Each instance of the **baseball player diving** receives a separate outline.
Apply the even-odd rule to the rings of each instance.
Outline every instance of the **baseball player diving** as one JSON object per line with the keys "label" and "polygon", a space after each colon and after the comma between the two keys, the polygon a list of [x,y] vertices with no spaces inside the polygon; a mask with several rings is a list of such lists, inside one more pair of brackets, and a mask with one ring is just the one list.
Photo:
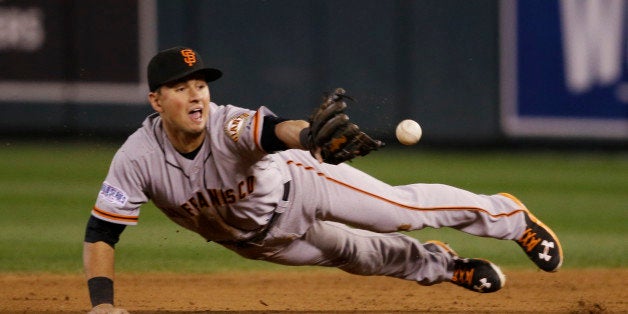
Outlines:
{"label": "baseball player diving", "polygon": [[205,66],[200,55],[188,47],[174,47],[160,52],[151,59],[147,69],[150,105],[155,110],[116,152],[98,195],[86,228],[83,259],[93,313],[127,313],[124,309],[114,307],[114,248],[126,226],[138,224],[141,205],[150,200],[173,222],[229,249],[246,258],[262,260],[285,265],[314,265],[335,267],[356,275],[381,275],[414,281],[422,285],[450,282],[476,292],[496,292],[505,285],[505,277],[499,268],[488,260],[460,257],[447,245],[438,241],[421,242],[400,232],[432,227],[450,227],[474,235],[514,241],[540,269],[550,272],[558,270],[563,262],[563,252],[557,236],[516,198],[510,194],[480,195],[442,184],[417,184],[391,186],[343,162],[380,148],[383,143],[368,136],[349,120],[345,112],[349,98],[341,87],[330,93],[307,121],[283,119],[264,106],[254,110],[211,102],[209,83],[220,78],[223,72]]}

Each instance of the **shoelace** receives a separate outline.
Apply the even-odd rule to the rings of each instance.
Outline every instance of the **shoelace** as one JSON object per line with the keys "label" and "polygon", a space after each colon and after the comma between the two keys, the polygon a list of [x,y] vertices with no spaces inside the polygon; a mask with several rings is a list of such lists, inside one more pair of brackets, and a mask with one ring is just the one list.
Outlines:
{"label": "shoelace", "polygon": [[517,241],[521,246],[525,248],[526,252],[531,252],[542,240],[541,238],[537,238],[535,232],[533,232],[531,228],[527,228],[524,233],[522,237],[518,240]]}

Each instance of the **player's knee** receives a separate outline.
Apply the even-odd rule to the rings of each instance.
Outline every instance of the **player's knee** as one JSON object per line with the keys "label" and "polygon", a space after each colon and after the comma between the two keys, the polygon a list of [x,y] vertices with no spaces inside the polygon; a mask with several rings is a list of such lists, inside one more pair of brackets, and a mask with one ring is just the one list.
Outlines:
{"label": "player's knee", "polygon": [[[388,235],[371,233],[363,230],[357,230],[338,223],[321,221],[314,224],[310,230],[306,233],[306,240],[320,249],[328,258],[333,257],[331,261],[332,266],[337,267],[348,272],[363,275],[367,275],[382,274],[382,267],[388,263],[385,259],[398,258],[400,252],[407,252],[409,244],[403,241],[403,236]],[[384,251],[394,250],[393,254],[386,254]]]}
{"label": "player's knee", "polygon": [[334,256],[341,254],[348,244],[348,238],[345,233],[340,224],[332,222],[320,221],[316,221],[310,228],[305,235],[307,241],[320,249],[324,252]]}

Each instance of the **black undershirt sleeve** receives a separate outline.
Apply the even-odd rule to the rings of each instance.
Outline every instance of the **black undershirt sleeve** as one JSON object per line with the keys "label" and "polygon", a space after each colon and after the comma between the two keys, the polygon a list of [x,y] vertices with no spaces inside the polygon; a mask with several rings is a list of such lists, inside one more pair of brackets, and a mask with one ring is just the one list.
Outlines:
{"label": "black undershirt sleeve", "polygon": [[120,235],[124,229],[125,229],[126,225],[113,223],[102,220],[95,217],[91,215],[86,227],[85,237],[84,241],[89,243],[93,243],[97,242],[102,241],[108,244],[113,248],[115,248],[115,245],[119,240]]}
{"label": "black undershirt sleeve", "polygon": [[261,145],[264,150],[269,153],[288,149],[287,145],[282,141],[278,138],[275,132],[275,126],[280,123],[289,119],[286,119],[274,116],[264,116],[264,121],[262,130],[261,141]]}

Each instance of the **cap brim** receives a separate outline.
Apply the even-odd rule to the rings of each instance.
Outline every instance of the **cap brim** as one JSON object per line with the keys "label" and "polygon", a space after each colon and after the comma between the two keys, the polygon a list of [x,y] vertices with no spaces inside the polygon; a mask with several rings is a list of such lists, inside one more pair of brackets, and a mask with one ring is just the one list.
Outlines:
{"label": "cap brim", "polygon": [[168,84],[177,81],[193,74],[199,73],[203,73],[205,77],[206,82],[211,82],[216,80],[223,76],[220,70],[212,68],[204,68],[202,69],[194,69],[187,72],[180,73],[177,75],[168,79],[164,83],[160,84],[163,85]]}

